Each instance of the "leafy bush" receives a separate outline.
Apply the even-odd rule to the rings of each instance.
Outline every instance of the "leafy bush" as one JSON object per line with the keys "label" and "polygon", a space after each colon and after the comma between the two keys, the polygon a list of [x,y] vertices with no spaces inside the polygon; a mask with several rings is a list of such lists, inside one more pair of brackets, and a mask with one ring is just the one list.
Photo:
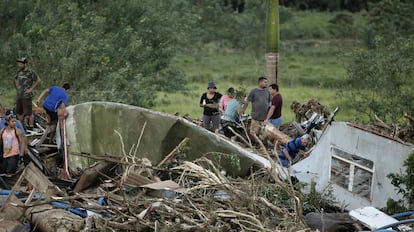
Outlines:
{"label": "leafy bush", "polygon": [[390,212],[393,211],[392,213],[405,211],[408,209],[414,209],[414,152],[409,155],[409,157],[404,162],[403,166],[406,168],[405,173],[392,173],[387,175],[388,178],[391,179],[391,184],[395,186],[400,194],[402,194],[404,201],[396,201],[390,198],[387,203],[387,207]]}
{"label": "leafy bush", "polygon": [[414,52],[414,37],[406,39],[398,39],[389,45],[385,45],[381,37],[377,37],[375,49],[365,50],[357,50],[349,55],[352,59],[347,68],[348,71],[347,82],[342,88],[347,91],[342,94],[353,106],[358,111],[367,115],[372,119],[377,116],[384,121],[389,122],[396,122],[403,117],[403,113],[406,112],[410,114],[414,114],[414,106],[412,103],[412,97],[414,94],[414,79],[413,77],[414,65],[412,61]]}
{"label": "leafy bush", "polygon": [[414,34],[414,21],[412,15],[414,11],[414,1],[388,0],[382,0],[377,3],[373,7],[368,13],[367,18],[368,23],[365,28],[365,34],[363,38],[367,46],[372,48],[376,46],[375,36],[381,36],[387,44],[391,43],[396,38],[403,37],[407,37]]}

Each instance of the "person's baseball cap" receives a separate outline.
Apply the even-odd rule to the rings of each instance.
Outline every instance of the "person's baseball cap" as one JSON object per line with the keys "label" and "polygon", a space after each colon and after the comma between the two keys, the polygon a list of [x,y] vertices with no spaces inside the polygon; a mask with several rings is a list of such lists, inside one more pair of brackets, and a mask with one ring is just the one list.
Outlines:
{"label": "person's baseball cap", "polygon": [[7,121],[5,122],[9,122],[11,119],[15,119],[18,117],[14,114],[11,114],[7,115],[5,119]]}
{"label": "person's baseball cap", "polygon": [[214,82],[209,82],[208,84],[208,88],[212,88],[217,89],[217,88]]}
{"label": "person's baseball cap", "polygon": [[26,57],[20,57],[22,58],[18,58],[16,61],[16,62],[23,63],[28,63],[28,61]]}

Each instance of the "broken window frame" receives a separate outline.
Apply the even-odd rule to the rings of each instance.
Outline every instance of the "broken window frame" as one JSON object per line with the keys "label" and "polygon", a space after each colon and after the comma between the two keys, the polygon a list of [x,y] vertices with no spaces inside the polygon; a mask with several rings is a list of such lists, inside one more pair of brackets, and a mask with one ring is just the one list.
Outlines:
{"label": "broken window frame", "polygon": [[[353,194],[355,194],[372,202],[373,196],[373,185],[374,181],[373,181],[375,170],[374,162],[370,160],[364,158],[360,155],[349,152],[344,149],[338,147],[331,144],[330,151],[329,174],[329,181],[333,184],[344,189]],[[359,193],[354,191],[354,185],[355,173],[358,168],[370,174],[369,195]],[[332,166],[333,158],[340,162],[348,165],[348,173],[345,174],[349,175],[344,183],[340,183],[335,180],[332,176]],[[368,167],[339,155],[338,154],[339,152],[345,154],[350,157],[356,157],[361,160],[367,161],[371,167]],[[335,153],[335,150],[340,151]],[[347,185],[347,187],[344,186]]]}

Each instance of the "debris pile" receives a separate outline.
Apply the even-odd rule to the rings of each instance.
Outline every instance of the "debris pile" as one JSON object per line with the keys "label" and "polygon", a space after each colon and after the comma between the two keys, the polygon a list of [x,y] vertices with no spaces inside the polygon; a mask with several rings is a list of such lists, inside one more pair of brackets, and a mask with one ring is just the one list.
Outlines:
{"label": "debris pile", "polygon": [[116,158],[108,155],[100,156],[83,154],[100,161],[72,177],[77,180],[68,186],[52,183],[32,162],[27,166],[7,196],[0,211],[0,217],[9,221],[24,221],[40,231],[230,231],[260,231],[291,230],[299,231],[306,228],[302,215],[303,214],[300,191],[294,189],[292,185],[280,181],[277,177],[273,177],[265,170],[258,170],[245,179],[229,177],[212,161],[204,157],[192,162],[172,159],[154,167],[147,159]]}
{"label": "debris pile", "polygon": [[[315,228],[328,228],[326,221],[327,205],[322,206],[326,211],[320,214],[303,217],[306,213],[319,211],[323,196],[313,191],[309,196],[301,194],[301,184],[297,184],[293,178],[281,178],[290,176],[287,169],[277,174],[275,161],[269,156],[270,152],[263,153],[271,165],[269,169],[253,166],[247,177],[241,178],[227,175],[220,163],[220,159],[213,158],[211,152],[198,159],[191,161],[185,160],[184,148],[189,140],[187,137],[158,163],[153,165],[147,158],[138,159],[135,155],[116,155],[106,154],[100,155],[83,153],[70,155],[82,156],[97,161],[85,169],[71,170],[71,178],[67,181],[62,173],[61,162],[62,152],[49,133],[49,127],[39,122],[37,131],[29,131],[29,161],[23,171],[12,177],[0,177],[1,190],[0,228],[15,229],[22,231],[193,231],[309,231],[308,226]],[[315,137],[333,120],[338,108],[328,113],[328,108],[311,99],[307,104],[302,105],[294,103],[299,122],[295,124],[283,124],[281,131],[265,129],[272,140],[280,142],[281,147],[287,141],[304,133],[309,133]],[[347,231],[355,229],[354,221],[345,214],[337,214],[332,220],[332,231],[337,231],[339,225],[345,225]],[[240,163],[239,157],[233,154],[234,164]],[[232,155],[220,154],[221,157]],[[41,118],[42,114],[35,114]]]}
{"label": "debris pile", "polygon": [[385,137],[389,139],[396,140],[400,142],[414,144],[414,118],[405,113],[404,117],[407,119],[408,123],[407,125],[395,124],[390,124],[384,122],[378,118],[372,124],[366,125],[357,124],[353,124],[353,126],[369,131],[372,133]]}
{"label": "debris pile", "polygon": [[297,101],[293,101],[290,107],[291,109],[295,114],[296,123],[297,122],[302,122],[311,118],[313,113],[324,116],[322,117],[324,118],[328,118],[330,114],[329,110],[328,112],[328,107],[321,104],[315,99],[311,98],[313,99],[308,100],[308,102],[304,104],[302,104]]}
{"label": "debris pile", "polygon": [[[244,179],[228,176],[218,161],[209,154],[192,162],[185,160],[184,148],[189,139],[185,138],[160,162],[154,167],[147,158],[139,159],[132,155],[119,156],[110,154],[98,155],[84,153],[71,155],[82,156],[97,161],[84,170],[79,168],[71,171],[69,180],[64,178],[62,164],[62,149],[58,148],[59,141],[55,141],[41,111],[35,111],[37,125],[36,130],[28,131],[28,161],[15,176],[0,176],[1,188],[0,228],[8,230],[33,231],[190,231],[238,231],[242,230],[255,231],[269,231],[293,229],[297,231],[307,228],[303,219],[302,194],[290,181],[281,181],[275,172],[267,169],[253,168],[251,174]],[[239,158],[233,154],[235,163],[240,162]]]}
{"label": "debris pile", "polygon": [[[312,123],[317,122],[324,128],[327,125],[333,120],[333,116],[337,113],[337,108],[333,112],[329,112],[329,108],[321,104],[316,99],[310,99],[307,103],[303,104],[296,101],[292,101],[291,108],[294,113],[295,113],[296,123],[288,124],[283,124],[281,128],[283,132],[291,137],[297,135],[296,132],[303,133],[308,133],[312,130],[307,130]],[[353,123],[352,125],[359,128],[384,137],[406,143],[414,144],[414,118],[408,114],[404,114],[404,116],[407,120],[408,123],[405,125],[393,123],[393,124],[383,122],[383,121],[376,117],[373,123],[364,125],[362,124],[357,124]],[[300,126],[297,124],[300,123]]]}

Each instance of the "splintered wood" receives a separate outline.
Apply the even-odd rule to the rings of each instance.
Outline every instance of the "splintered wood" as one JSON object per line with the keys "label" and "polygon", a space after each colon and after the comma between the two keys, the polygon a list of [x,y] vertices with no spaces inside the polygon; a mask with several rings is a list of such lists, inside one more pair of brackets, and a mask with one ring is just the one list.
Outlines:
{"label": "splintered wood", "polygon": [[[114,163],[103,160],[93,165],[77,177],[80,181],[75,185],[76,193],[69,188],[64,194],[54,186],[32,163],[27,167],[13,189],[24,191],[23,178],[33,183],[32,194],[19,196],[12,193],[2,209],[3,218],[18,220],[29,220],[32,225],[38,224],[37,228],[47,232],[57,230],[64,231],[208,231],[238,230],[253,231],[285,231],[289,229],[301,230],[307,227],[294,215],[295,201],[285,198],[291,194],[294,199],[299,192],[286,191],[286,186],[282,186],[275,183],[265,169],[253,173],[249,178],[243,179],[226,176],[216,163],[206,158],[201,158],[192,162],[174,159],[170,160],[168,166],[160,167],[153,167],[146,161],[142,164],[139,159],[134,163],[129,165],[134,168],[117,169],[113,168]],[[129,170],[125,181],[121,170]],[[29,199],[24,203],[21,199]]]}

